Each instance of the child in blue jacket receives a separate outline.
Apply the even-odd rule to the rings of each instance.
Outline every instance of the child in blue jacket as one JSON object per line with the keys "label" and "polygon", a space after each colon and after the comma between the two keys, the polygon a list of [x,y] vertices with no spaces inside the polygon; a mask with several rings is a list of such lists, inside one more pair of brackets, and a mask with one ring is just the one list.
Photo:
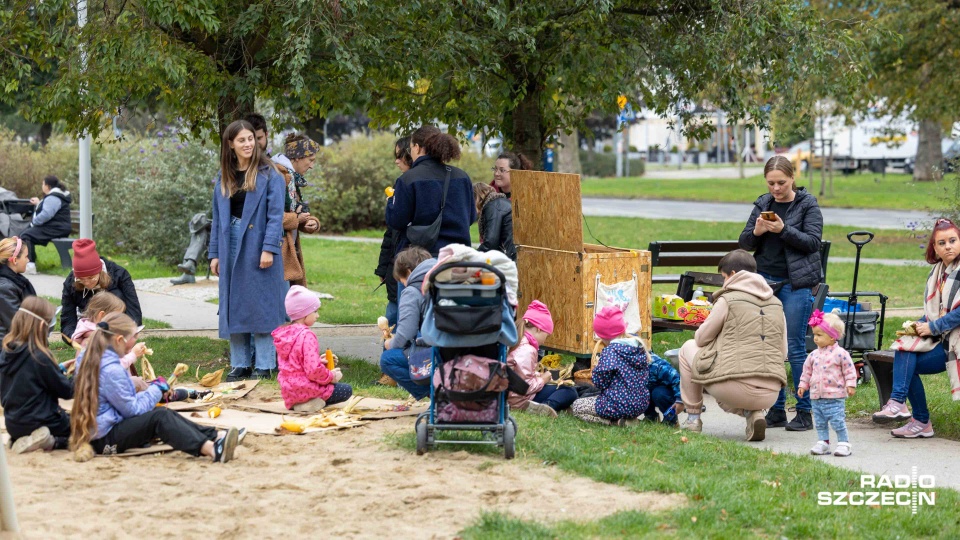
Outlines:
{"label": "child in blue jacket", "polygon": [[680,376],[678,371],[668,362],[654,353],[650,353],[649,373],[647,386],[650,393],[650,404],[644,415],[647,420],[655,422],[661,420],[658,412],[663,415],[663,424],[677,425],[677,414],[683,410],[680,388]]}
{"label": "child in blue jacket", "polygon": [[648,387],[649,369],[646,350],[639,339],[626,333],[626,325],[621,311],[611,306],[606,306],[594,317],[594,332],[607,346],[600,354],[597,364],[592,371],[593,384],[601,392],[598,396],[578,399],[571,405],[571,412],[577,417],[588,422],[623,425],[632,425],[650,407],[650,393]]}

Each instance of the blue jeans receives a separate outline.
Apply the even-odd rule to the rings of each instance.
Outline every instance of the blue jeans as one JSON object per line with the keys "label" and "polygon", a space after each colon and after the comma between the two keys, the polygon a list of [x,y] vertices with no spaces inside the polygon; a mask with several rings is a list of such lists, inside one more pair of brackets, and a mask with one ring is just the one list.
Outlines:
{"label": "blue jeans", "polygon": [[[788,281],[776,294],[783,306],[787,329],[788,359],[790,365],[793,382],[793,392],[797,402],[796,411],[812,411],[809,396],[800,397],[795,394],[798,386],[807,354],[806,349],[806,331],[813,304],[813,298],[810,287],[794,290]],[[786,397],[785,392],[782,388],[772,409],[786,409]],[[784,278],[776,277],[760,272],[761,277],[782,282]]]}
{"label": "blue jeans", "polygon": [[236,333],[230,335],[230,357],[231,367],[250,368],[254,361],[256,369],[264,370],[277,368],[275,348],[273,338],[269,333]]}
{"label": "blue jeans", "polygon": [[382,372],[392,378],[402,388],[406,390],[416,399],[420,399],[429,396],[430,390],[429,385],[419,385],[412,381],[410,374],[410,369],[408,360],[402,349],[391,349],[383,351],[380,361],[380,367]]}
{"label": "blue jeans", "polygon": [[664,413],[676,403],[675,397],[672,388],[664,385],[657,385],[649,388],[650,394],[650,405],[644,414],[652,416],[657,413],[658,408],[660,413]]}
{"label": "blue jeans", "polygon": [[838,442],[848,442],[848,436],[845,421],[845,398],[836,398],[832,399],[816,399],[812,400],[812,408],[813,418],[819,441],[829,441],[829,427],[833,427],[837,435]]}
{"label": "blue jeans", "polygon": [[[257,334],[249,333],[236,333],[230,335],[230,355],[231,367],[250,368],[254,361],[254,350],[255,356],[256,369],[277,369],[276,352],[272,336],[268,333]],[[242,234],[241,220],[231,216],[229,244],[229,254],[226,263],[232,265],[236,258],[239,243],[239,239]]]}
{"label": "blue jeans", "polygon": [[555,385],[545,385],[531,400],[537,403],[546,404],[556,411],[566,410],[578,397],[577,391],[571,387],[559,387]]}
{"label": "blue jeans", "polygon": [[904,403],[909,399],[913,416],[917,421],[925,423],[929,421],[929,412],[926,401],[924,388],[920,376],[922,374],[934,374],[946,371],[946,351],[942,345],[938,345],[931,351],[920,353],[915,353],[900,351],[895,352],[893,371],[893,379],[891,399],[900,403]]}
{"label": "blue jeans", "polygon": [[388,323],[391,327],[397,324],[398,316],[398,302],[388,302],[386,307],[385,316],[388,319]]}

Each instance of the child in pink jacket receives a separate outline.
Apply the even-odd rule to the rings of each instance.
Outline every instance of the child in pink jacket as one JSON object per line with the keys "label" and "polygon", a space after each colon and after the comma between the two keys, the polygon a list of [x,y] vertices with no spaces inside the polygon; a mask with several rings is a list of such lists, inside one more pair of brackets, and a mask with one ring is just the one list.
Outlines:
{"label": "child in pink jacket", "polygon": [[566,409],[578,398],[577,391],[570,387],[560,387],[548,384],[552,378],[549,370],[540,375],[537,370],[539,359],[538,353],[539,345],[553,332],[554,326],[550,312],[546,305],[537,300],[532,300],[523,317],[518,333],[521,337],[519,343],[509,354],[507,359],[508,367],[521,376],[528,385],[528,392],[522,395],[511,392],[508,397],[510,408],[518,410],[524,410],[528,413],[556,417],[558,411]]}
{"label": "child in pink jacket", "polygon": [[321,305],[319,299],[305,287],[296,285],[291,287],[286,296],[285,307],[291,322],[278,328],[272,332],[277,353],[279,372],[277,379],[286,408],[301,412],[316,412],[328,405],[345,401],[352,396],[352,386],[340,382],[342,374],[339,368],[328,370],[325,359],[321,354],[317,337],[309,328],[317,321],[317,311]]}
{"label": "child in pink jacket", "polygon": [[848,438],[845,422],[845,398],[854,395],[856,390],[857,372],[849,353],[837,344],[838,339],[844,334],[844,325],[838,316],[832,313],[827,314],[815,309],[809,320],[809,324],[812,328],[814,341],[819,348],[810,353],[805,361],[798,388],[798,395],[802,396],[809,391],[814,421],[819,440],[810,451],[813,455],[829,454],[829,425],[837,432],[838,444],[833,454],[840,457],[851,455],[852,451]]}

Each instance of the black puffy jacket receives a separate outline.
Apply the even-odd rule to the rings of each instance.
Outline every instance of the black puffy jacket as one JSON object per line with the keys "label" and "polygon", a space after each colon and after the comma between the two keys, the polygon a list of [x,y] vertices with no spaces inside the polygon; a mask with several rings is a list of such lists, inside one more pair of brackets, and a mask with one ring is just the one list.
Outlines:
{"label": "black puffy jacket", "polygon": [[[86,290],[80,291],[75,288],[75,279],[72,271],[65,280],[62,293],[61,330],[62,335],[68,338],[74,333],[80,316],[85,309],[94,291]],[[127,270],[109,260],[104,260],[106,269],[111,279],[110,285],[105,289],[115,295],[125,302],[126,306],[125,313],[132,318],[137,325],[142,324],[142,313],[135,287],[131,277]]]}
{"label": "black puffy jacket", "polygon": [[479,228],[482,242],[477,251],[483,252],[493,250],[501,251],[511,259],[516,260],[516,249],[513,239],[512,206],[510,200],[504,197],[496,197],[489,200],[482,208],[479,220]]}
{"label": "black puffy jacket", "polygon": [[72,202],[72,198],[69,192],[64,192],[56,188],[46,195],[36,208],[36,214],[40,213],[46,200],[52,197],[61,199],[61,205],[58,211],[46,222],[41,225],[49,233],[51,237],[62,236],[64,237],[69,236],[72,229],[71,220],[71,213],[70,206]]}
{"label": "black puffy jacket", "polygon": [[0,341],[6,335],[9,330],[12,319],[25,297],[37,295],[33,286],[27,278],[15,272],[5,264],[0,264]]}
{"label": "black puffy jacket", "polygon": [[[788,207],[784,221],[784,228],[780,234],[781,239],[784,244],[787,260],[788,278],[793,289],[810,288],[821,282],[822,276],[821,258],[820,254],[823,224],[823,218],[815,197],[801,187],[796,189],[794,201]],[[739,238],[739,244],[741,248],[759,253],[763,252],[765,235],[758,237],[753,234],[755,223],[762,211],[770,211],[774,200],[773,196],[768,193],[761,196],[755,201],[753,210]]]}

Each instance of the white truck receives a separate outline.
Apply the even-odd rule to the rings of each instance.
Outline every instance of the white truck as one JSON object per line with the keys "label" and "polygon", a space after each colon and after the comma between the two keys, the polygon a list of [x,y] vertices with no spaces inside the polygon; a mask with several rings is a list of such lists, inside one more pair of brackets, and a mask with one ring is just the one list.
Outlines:
{"label": "white truck", "polygon": [[[861,170],[867,170],[878,173],[882,172],[885,167],[908,168],[916,156],[918,145],[918,135],[916,123],[903,116],[899,117],[886,116],[877,118],[871,116],[851,117],[852,125],[847,125],[847,118],[843,116],[824,117],[823,124],[822,139],[833,141],[833,169],[848,174]],[[818,120],[815,125],[815,136],[818,141],[814,165],[819,165],[823,150],[819,141],[821,137],[821,126]],[[950,138],[943,138],[942,145],[945,152],[953,143]]]}

